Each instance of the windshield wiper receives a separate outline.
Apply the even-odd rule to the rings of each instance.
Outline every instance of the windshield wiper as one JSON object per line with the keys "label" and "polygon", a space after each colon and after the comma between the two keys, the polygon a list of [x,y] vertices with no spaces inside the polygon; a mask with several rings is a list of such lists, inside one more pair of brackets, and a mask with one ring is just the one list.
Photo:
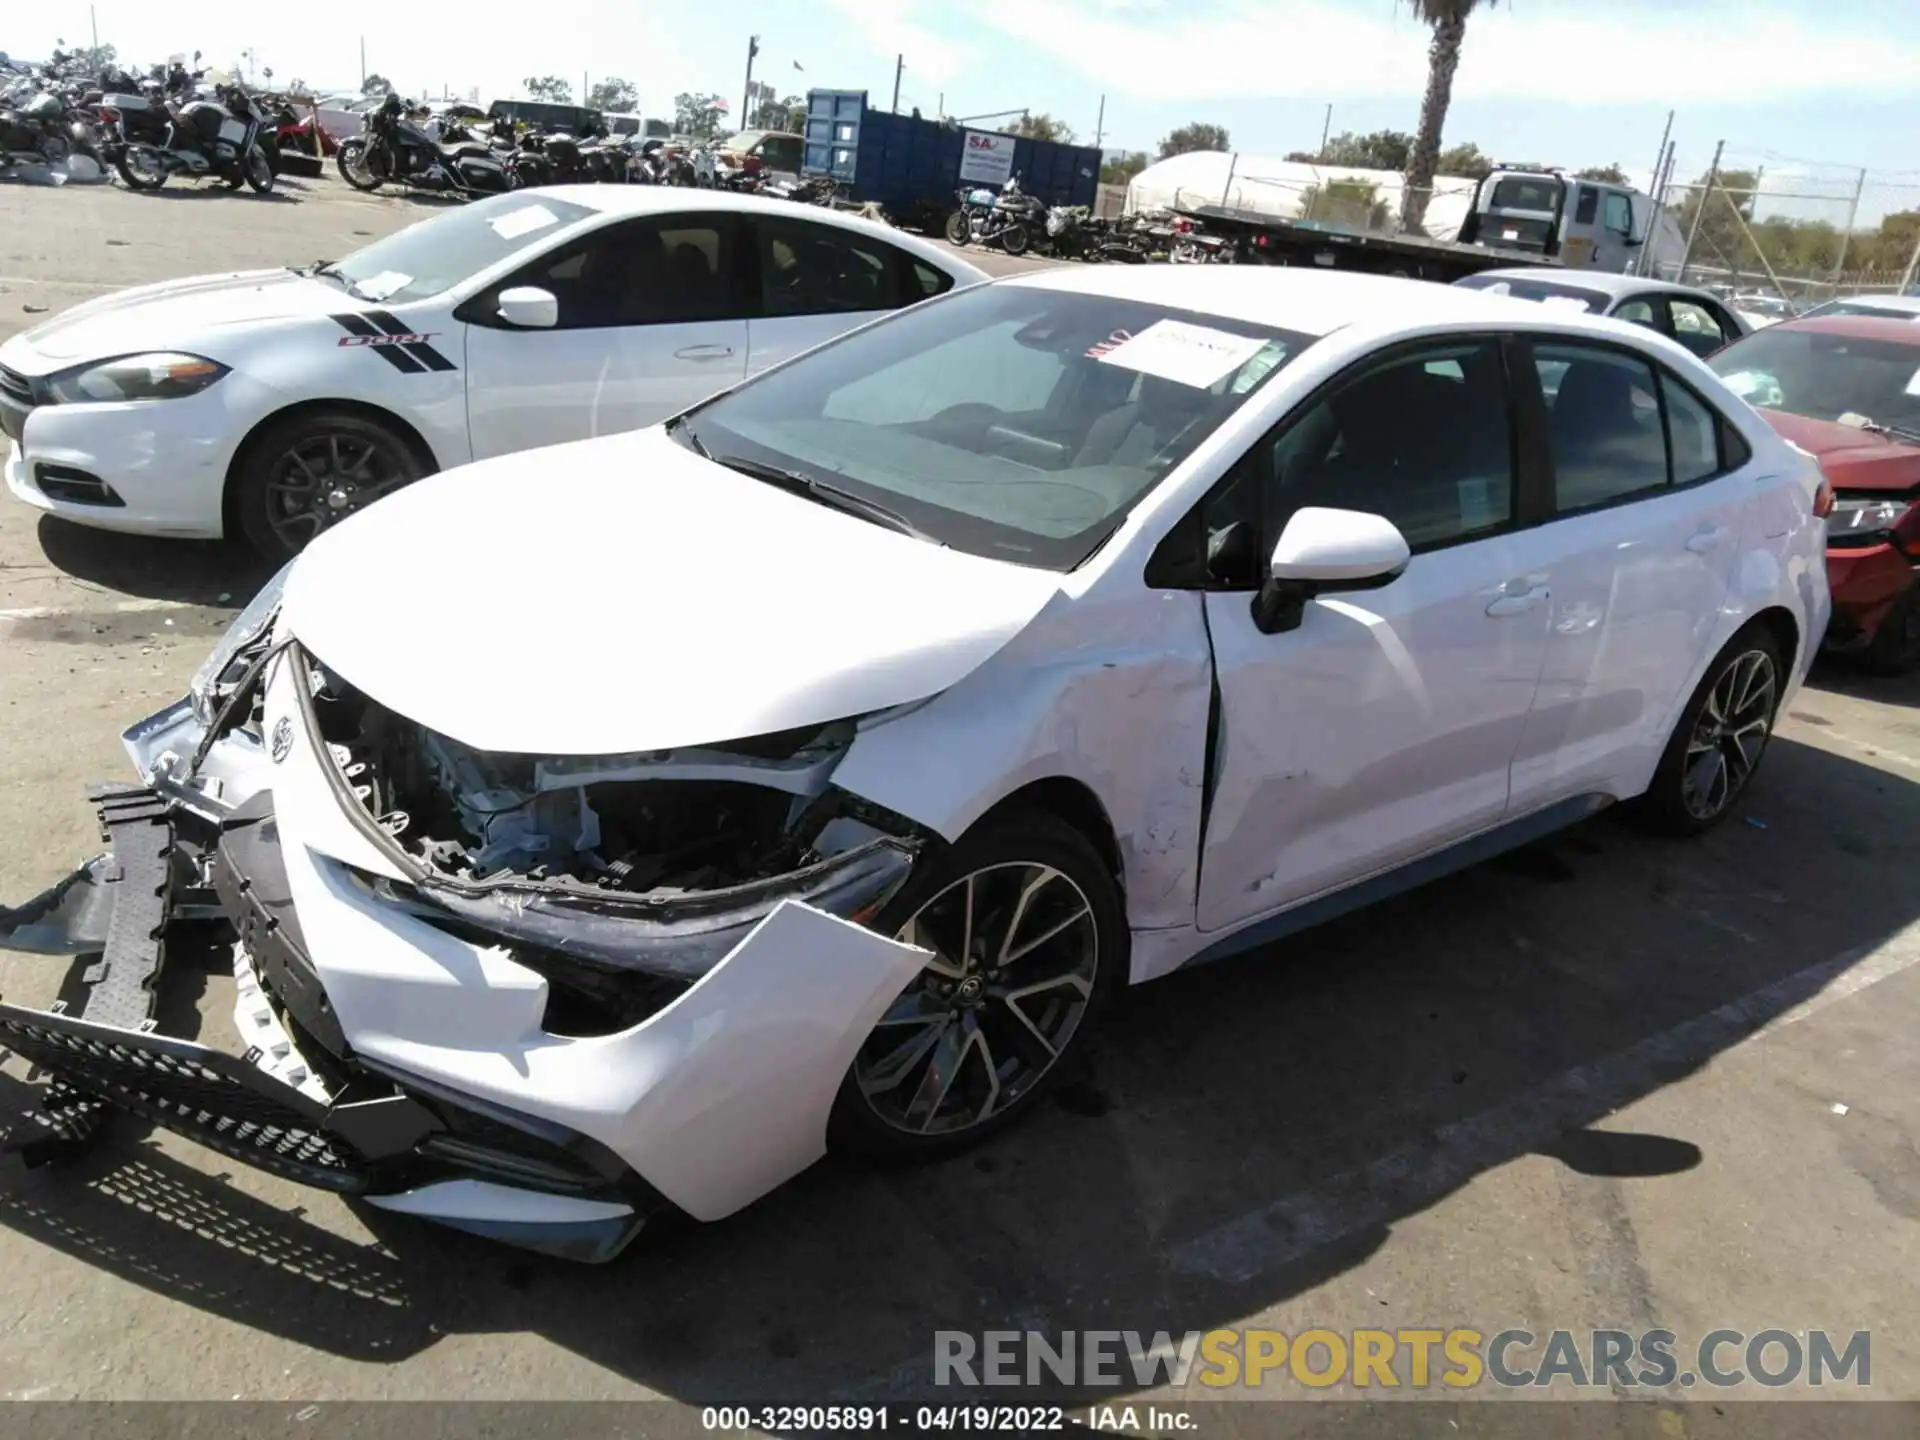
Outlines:
{"label": "windshield wiper", "polygon": [[1847,412],[1846,416],[1840,418],[1836,423],[1911,443],[1920,443],[1920,431],[1879,422],[1856,412]]}
{"label": "windshield wiper", "polygon": [[713,457],[705,445],[688,425],[690,414],[681,414],[668,421],[664,427],[667,434],[679,433],[684,436],[686,442],[700,457],[711,460]]}
{"label": "windshield wiper", "polygon": [[883,505],[829,484],[807,474],[739,456],[708,456],[716,463],[798,495],[918,539],[932,539],[899,513]]}

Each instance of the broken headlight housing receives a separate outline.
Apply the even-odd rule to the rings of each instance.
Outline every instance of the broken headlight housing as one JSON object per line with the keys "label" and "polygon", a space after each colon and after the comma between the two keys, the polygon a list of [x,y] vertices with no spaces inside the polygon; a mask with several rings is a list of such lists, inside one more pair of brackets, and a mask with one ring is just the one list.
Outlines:
{"label": "broken headlight housing", "polygon": [[203,725],[212,725],[229,688],[245,669],[244,654],[269,631],[278,614],[292,560],[269,579],[238,615],[193,676],[188,693],[194,716]]}

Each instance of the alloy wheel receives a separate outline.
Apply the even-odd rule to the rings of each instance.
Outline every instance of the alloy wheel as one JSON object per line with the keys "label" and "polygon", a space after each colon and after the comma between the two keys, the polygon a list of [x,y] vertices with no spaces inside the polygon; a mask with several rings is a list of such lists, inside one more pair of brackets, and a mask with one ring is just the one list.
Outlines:
{"label": "alloy wheel", "polygon": [[982,1125],[1015,1103],[1046,1075],[1069,1046],[1096,992],[1100,939],[1092,905],[1078,884],[1060,870],[1043,864],[1017,861],[988,866],[958,879],[928,900],[901,926],[895,938],[933,953],[925,968],[885,1013],[855,1059],[854,1078],[873,1115],[895,1130],[917,1135],[952,1135]]}
{"label": "alloy wheel", "polygon": [[1708,692],[1697,717],[1682,769],[1683,799],[1689,814],[1702,821],[1718,816],[1742,792],[1757,765],[1768,740],[1778,694],[1776,662],[1766,650],[1754,649],[1740,652],[1727,663]]}
{"label": "alloy wheel", "polygon": [[412,475],[386,446],[364,436],[322,430],[305,436],[286,449],[273,468],[266,485],[266,519],[287,554],[296,553],[326,528],[412,480]]}

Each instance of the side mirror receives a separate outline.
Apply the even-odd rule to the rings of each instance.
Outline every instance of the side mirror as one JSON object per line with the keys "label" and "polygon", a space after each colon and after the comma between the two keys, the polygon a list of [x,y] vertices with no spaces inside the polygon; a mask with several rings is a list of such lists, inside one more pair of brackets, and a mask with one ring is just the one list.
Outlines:
{"label": "side mirror", "polygon": [[1268,579],[1253,600],[1254,623],[1266,634],[1283,633],[1300,627],[1306,602],[1322,594],[1381,588],[1396,579],[1410,562],[1410,546],[1394,523],[1376,514],[1321,507],[1303,507],[1291,517],[1271,555]]}
{"label": "side mirror", "polygon": [[518,287],[502,291],[498,299],[496,313],[500,319],[510,326],[527,329],[555,327],[558,319],[558,305],[556,297],[549,291],[535,287]]}

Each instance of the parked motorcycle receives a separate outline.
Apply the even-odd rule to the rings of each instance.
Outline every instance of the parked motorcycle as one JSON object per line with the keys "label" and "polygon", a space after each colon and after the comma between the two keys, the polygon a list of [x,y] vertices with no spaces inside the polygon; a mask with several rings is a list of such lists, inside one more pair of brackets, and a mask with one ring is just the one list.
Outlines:
{"label": "parked motorcycle", "polygon": [[406,103],[391,93],[380,107],[368,115],[365,134],[342,141],[335,157],[341,177],[353,188],[370,193],[389,183],[435,192],[474,196],[499,193],[515,187],[508,161],[474,140],[448,142],[435,139],[407,118]]}
{"label": "parked motorcycle", "polygon": [[[268,148],[261,141],[266,122],[243,87],[234,82],[216,82],[213,98],[192,98],[171,108],[163,140],[157,144],[128,137],[118,150],[115,163],[122,180],[131,190],[156,190],[172,176],[179,173],[194,178],[220,178],[231,190],[247,184],[259,195],[272,191],[275,175]],[[181,87],[170,81],[169,90],[178,94]]]}
{"label": "parked motorcycle", "polygon": [[1008,254],[1016,256],[1026,253],[1036,235],[1044,235],[1047,208],[1043,202],[1021,191],[1018,175],[1013,175],[998,195],[984,189],[960,191],[961,208],[949,217],[946,229],[947,240],[956,245],[977,244],[996,244]]}
{"label": "parked motorcycle", "polygon": [[19,164],[39,164],[56,165],[64,162],[81,147],[92,149],[88,131],[71,116],[62,96],[52,88],[19,86],[8,96],[19,95],[17,102],[0,107],[0,169]]}
{"label": "parked motorcycle", "polygon": [[1053,206],[1048,209],[1044,225],[1044,249],[1050,254],[1059,258],[1093,262],[1102,259],[1101,242],[1108,236],[1104,223],[1093,218],[1086,207]]}

